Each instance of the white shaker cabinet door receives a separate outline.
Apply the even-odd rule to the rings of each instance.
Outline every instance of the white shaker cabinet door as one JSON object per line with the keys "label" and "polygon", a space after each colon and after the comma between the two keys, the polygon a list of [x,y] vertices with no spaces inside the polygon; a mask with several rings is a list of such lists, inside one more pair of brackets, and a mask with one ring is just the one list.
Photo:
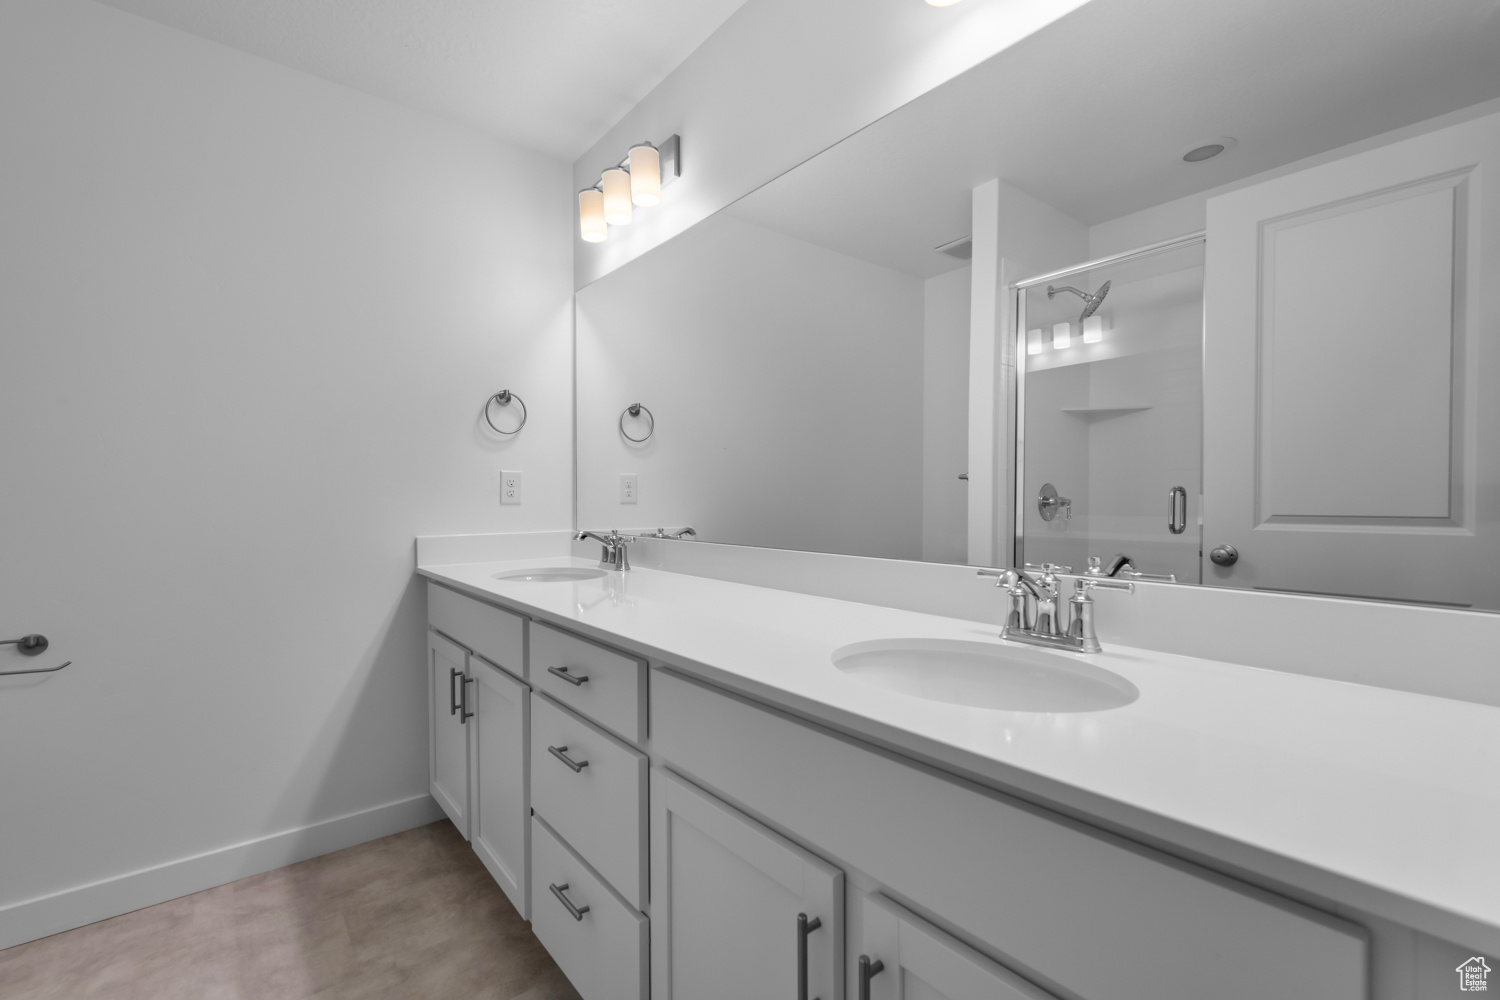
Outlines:
{"label": "white shaker cabinet door", "polygon": [[529,687],[482,659],[476,656],[469,658],[472,678],[469,728],[471,760],[471,835],[473,848],[524,920],[530,919],[528,870],[530,829],[529,773]]}
{"label": "white shaker cabinet door", "polygon": [[848,952],[849,995],[854,1000],[1051,1000],[1055,998],[913,914],[881,896],[851,889]]}
{"label": "white shaker cabinet door", "polygon": [[437,633],[428,631],[428,657],[430,792],[465,838],[469,839],[469,751],[466,713],[462,710],[467,680],[467,651]]}
{"label": "white shaker cabinet door", "polygon": [[[817,1000],[838,1000],[843,994],[843,873],[669,772],[654,768],[651,775],[652,827],[652,1000],[760,1000],[801,997]],[[797,979],[807,976],[805,993]]]}

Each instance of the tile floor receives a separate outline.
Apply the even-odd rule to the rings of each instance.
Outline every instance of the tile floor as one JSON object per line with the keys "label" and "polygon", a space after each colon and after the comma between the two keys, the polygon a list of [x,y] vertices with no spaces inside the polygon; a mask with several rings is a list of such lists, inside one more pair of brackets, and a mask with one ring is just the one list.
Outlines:
{"label": "tile floor", "polygon": [[453,826],[444,821],[0,951],[0,998],[7,1000],[453,1000],[578,1000],[578,996]]}

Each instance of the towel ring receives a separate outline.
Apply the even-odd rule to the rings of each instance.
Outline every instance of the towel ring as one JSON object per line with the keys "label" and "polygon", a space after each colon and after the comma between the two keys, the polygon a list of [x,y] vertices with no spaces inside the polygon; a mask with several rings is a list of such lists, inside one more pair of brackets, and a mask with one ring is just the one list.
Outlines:
{"label": "towel ring", "polygon": [[[527,422],[528,414],[526,406],[520,396],[507,389],[495,394],[487,399],[483,412],[486,421],[496,433],[506,436],[512,436],[519,433]],[[522,413],[519,425],[513,431],[505,431],[496,426],[490,416],[490,407],[492,403],[499,403],[501,407],[508,406],[513,399],[520,406]]]}
{"label": "towel ring", "polygon": [[[619,431],[629,441],[635,443],[642,443],[650,439],[654,433],[654,416],[648,408],[638,402],[628,406],[621,414],[619,420]],[[627,416],[634,417],[639,417],[644,410],[649,423],[649,429],[643,437],[637,438],[628,434],[624,427],[624,421]]]}

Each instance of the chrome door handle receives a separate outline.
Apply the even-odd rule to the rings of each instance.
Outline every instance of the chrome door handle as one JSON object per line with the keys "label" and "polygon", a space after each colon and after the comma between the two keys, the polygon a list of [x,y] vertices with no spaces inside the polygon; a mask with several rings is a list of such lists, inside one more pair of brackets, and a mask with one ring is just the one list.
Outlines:
{"label": "chrome door handle", "polygon": [[589,766],[589,761],[585,760],[581,761],[575,761],[566,755],[567,746],[548,746],[549,753],[569,767],[575,773],[581,772],[585,767]]}
{"label": "chrome door handle", "polygon": [[570,887],[568,883],[559,884],[551,883],[549,888],[553,895],[557,898],[573,917],[577,921],[581,921],[584,915],[590,911],[590,906],[586,905],[580,907],[576,906],[566,897],[565,892]]}
{"label": "chrome door handle", "polygon": [[1186,529],[1187,503],[1185,487],[1175,486],[1169,490],[1169,511],[1168,526],[1169,532],[1175,535],[1184,533]]}
{"label": "chrome door handle", "polygon": [[475,678],[465,675],[460,686],[460,718],[461,724],[466,724],[468,718],[473,717],[475,713],[468,710],[468,685],[475,682]]}
{"label": "chrome door handle", "polygon": [[567,667],[548,666],[547,672],[554,675],[575,686],[580,686],[589,680],[588,675],[576,675],[569,673]]}
{"label": "chrome door handle", "polygon": [[458,713],[459,705],[458,696],[455,682],[461,671],[456,668],[450,668],[450,716]]}
{"label": "chrome door handle", "polygon": [[885,969],[883,961],[877,960],[872,962],[868,955],[860,955],[858,961],[859,980],[858,989],[858,1000],[870,1000],[870,980]]}
{"label": "chrome door handle", "polygon": [[798,1000],[808,1000],[809,991],[808,974],[808,935],[822,926],[822,920],[817,917],[809,918],[806,913],[799,913],[797,920],[798,935],[797,946],[797,966]]}

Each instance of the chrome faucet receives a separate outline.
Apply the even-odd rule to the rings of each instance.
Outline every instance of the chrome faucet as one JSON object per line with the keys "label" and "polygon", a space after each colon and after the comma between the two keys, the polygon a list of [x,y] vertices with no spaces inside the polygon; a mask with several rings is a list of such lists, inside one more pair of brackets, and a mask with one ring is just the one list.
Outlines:
{"label": "chrome faucet", "polygon": [[1138,570],[1130,557],[1123,553],[1116,553],[1107,566],[1101,564],[1101,559],[1095,555],[1089,557],[1086,575],[1090,577],[1117,577],[1130,580],[1177,583],[1175,574],[1161,574],[1145,573]]}
{"label": "chrome faucet", "polygon": [[1061,614],[1058,604],[1061,586],[1060,574],[1071,574],[1071,568],[1048,563],[1040,566],[1027,565],[1021,569],[979,570],[977,575],[999,577],[996,586],[1005,590],[1010,604],[1000,638],[1034,645],[1090,653],[1102,651],[1094,625],[1094,601],[1090,594],[1095,589],[1134,591],[1133,583],[1096,576],[1075,577],[1073,596],[1069,598],[1066,617]]}
{"label": "chrome faucet", "polygon": [[607,536],[591,531],[581,530],[575,534],[575,540],[582,541],[592,538],[603,545],[599,568],[628,571],[630,567],[626,546],[636,540],[634,536],[623,535],[612,528]]}
{"label": "chrome faucet", "polygon": [[686,540],[687,535],[696,538],[697,533],[695,529],[689,526],[673,531],[663,528],[658,528],[655,533],[647,537],[655,539],[665,539]]}

